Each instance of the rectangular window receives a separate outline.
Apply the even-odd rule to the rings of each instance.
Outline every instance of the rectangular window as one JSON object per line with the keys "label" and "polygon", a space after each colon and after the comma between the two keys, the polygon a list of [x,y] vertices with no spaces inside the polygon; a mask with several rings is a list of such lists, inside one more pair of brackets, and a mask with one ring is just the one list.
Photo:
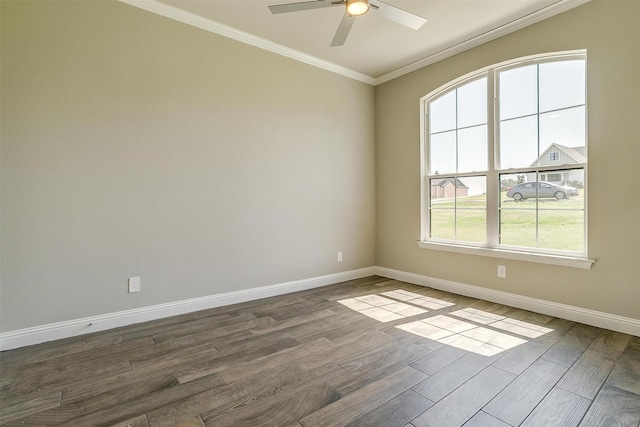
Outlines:
{"label": "rectangular window", "polygon": [[[500,244],[518,247],[541,248],[563,251],[582,252],[584,245],[584,197],[580,197],[580,190],[575,188],[536,180],[535,173],[530,181],[514,185],[501,192],[500,205]],[[570,171],[576,182],[584,182],[584,169],[575,169]],[[500,174],[500,182],[511,182],[518,179],[518,175],[508,174]],[[547,177],[560,176],[559,173],[549,173]]]}
{"label": "rectangular window", "polygon": [[[566,164],[582,166],[567,172],[574,177],[573,184],[584,188],[584,175],[586,135],[585,59],[573,59],[560,61],[544,62],[496,71],[499,132],[496,148],[500,151],[500,161],[496,168],[500,175],[501,182],[515,178],[510,168],[522,169],[515,177],[524,175],[523,182],[507,189],[500,197],[499,220],[499,244],[518,247],[576,252],[584,254],[584,198],[575,187],[554,183],[561,181],[563,171],[549,171],[545,158],[553,159],[555,169],[560,159],[558,146],[575,155]],[[549,182],[538,178],[544,174]]]}
{"label": "rectangular window", "polygon": [[487,105],[486,101],[487,85],[487,77],[481,77],[458,87],[430,103],[429,108],[430,125],[429,152],[429,169],[433,172],[429,178],[430,198],[429,208],[430,214],[429,234],[431,238],[457,241],[486,242],[486,174],[488,167]]}
{"label": "rectangular window", "polygon": [[423,230],[422,247],[459,247],[529,254],[551,255],[586,259],[586,58],[583,53],[524,61],[487,69],[424,98],[424,131]]}

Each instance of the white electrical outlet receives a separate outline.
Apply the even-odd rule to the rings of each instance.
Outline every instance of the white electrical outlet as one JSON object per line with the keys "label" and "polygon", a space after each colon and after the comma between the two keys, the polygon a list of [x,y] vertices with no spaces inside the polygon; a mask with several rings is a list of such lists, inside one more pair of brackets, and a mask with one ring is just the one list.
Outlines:
{"label": "white electrical outlet", "polygon": [[337,251],[337,262],[342,262],[343,260],[343,254],[340,250],[338,253]]}
{"label": "white electrical outlet", "polygon": [[139,277],[130,277],[128,280],[128,289],[129,293],[140,292],[141,286],[141,278]]}
{"label": "white electrical outlet", "polygon": [[506,278],[506,266],[502,265],[498,265],[497,268],[497,277],[500,278]]}

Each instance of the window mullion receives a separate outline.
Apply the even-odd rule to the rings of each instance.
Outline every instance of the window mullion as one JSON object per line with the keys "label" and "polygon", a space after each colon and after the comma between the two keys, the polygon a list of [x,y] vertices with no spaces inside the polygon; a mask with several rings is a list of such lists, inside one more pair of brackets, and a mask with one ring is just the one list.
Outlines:
{"label": "window mullion", "polygon": [[420,204],[421,220],[421,239],[426,240],[430,237],[429,235],[430,225],[429,224],[431,215],[429,211],[430,203],[430,188],[428,174],[430,173],[429,168],[429,120],[427,102],[425,101],[420,103],[420,118],[421,124],[420,131],[421,145],[420,143],[421,166],[421,171],[422,187]]}
{"label": "window mullion", "polygon": [[455,157],[455,165],[454,186],[454,240],[458,240],[458,209],[457,184],[459,168],[459,115],[458,88],[455,91]]}
{"label": "window mullion", "polygon": [[[541,147],[540,149],[541,141],[540,110],[540,64],[536,64],[536,103],[537,147],[537,157],[536,166],[539,167],[540,163]],[[540,173],[538,169],[535,174],[536,182],[535,215],[535,247],[540,248],[540,235],[539,200],[538,196],[539,192]]]}
{"label": "window mullion", "polygon": [[487,136],[488,152],[487,193],[486,207],[487,211],[486,218],[487,223],[486,228],[486,241],[489,246],[496,246],[499,242],[499,207],[500,199],[499,176],[497,172],[498,150],[498,134],[499,126],[496,121],[498,119],[497,106],[497,96],[495,80],[496,73],[492,69],[487,76]]}

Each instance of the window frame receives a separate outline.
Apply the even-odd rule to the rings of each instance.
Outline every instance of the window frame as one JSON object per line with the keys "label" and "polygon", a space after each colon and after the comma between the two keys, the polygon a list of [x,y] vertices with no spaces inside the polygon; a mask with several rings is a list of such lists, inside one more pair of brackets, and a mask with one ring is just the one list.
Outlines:
{"label": "window frame", "polygon": [[[537,166],[513,169],[497,169],[499,162],[499,142],[498,110],[499,106],[497,77],[499,72],[529,65],[562,60],[581,59],[586,60],[587,52],[582,50],[548,53],[523,57],[488,66],[457,78],[441,86],[420,99],[421,210],[421,236],[418,242],[419,248],[549,264],[589,269],[594,261],[588,258],[588,194],[587,172],[588,162],[577,164]],[[435,175],[429,175],[429,103],[466,84],[487,76],[487,140],[488,160],[487,171],[443,173],[443,177],[463,178],[471,176],[485,176],[487,184],[486,203],[486,243],[479,243],[429,238],[430,212],[430,181]],[[518,247],[499,244],[500,199],[499,178],[501,174],[526,170],[530,172],[543,173],[553,172],[560,173],[573,169],[584,169],[584,252],[576,252],[538,248]],[[587,120],[588,96],[585,86],[585,159],[587,159],[588,143],[588,125]]]}

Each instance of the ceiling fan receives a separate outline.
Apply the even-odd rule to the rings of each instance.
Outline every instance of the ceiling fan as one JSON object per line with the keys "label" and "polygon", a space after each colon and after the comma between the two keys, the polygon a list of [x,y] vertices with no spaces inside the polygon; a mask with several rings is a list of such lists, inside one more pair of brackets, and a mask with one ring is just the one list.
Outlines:
{"label": "ceiling fan", "polygon": [[382,2],[378,0],[314,0],[302,2],[273,5],[269,6],[271,13],[276,14],[323,8],[337,6],[344,6],[345,12],[333,39],[331,43],[331,47],[340,46],[344,45],[346,39],[357,16],[363,15],[370,10],[385,18],[413,29],[417,31],[427,20],[419,16],[396,7]]}

